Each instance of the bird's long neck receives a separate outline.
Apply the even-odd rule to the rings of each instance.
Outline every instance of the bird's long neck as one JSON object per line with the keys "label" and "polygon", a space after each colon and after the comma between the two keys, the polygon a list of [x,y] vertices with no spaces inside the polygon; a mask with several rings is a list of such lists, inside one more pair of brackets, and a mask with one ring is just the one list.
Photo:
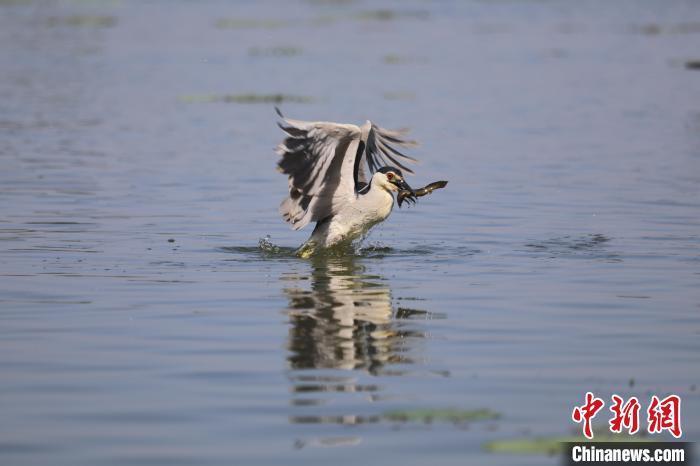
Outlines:
{"label": "bird's long neck", "polygon": [[367,187],[365,192],[362,196],[369,206],[380,206],[393,205],[394,198],[391,192],[384,187],[374,182],[370,182],[369,186]]}

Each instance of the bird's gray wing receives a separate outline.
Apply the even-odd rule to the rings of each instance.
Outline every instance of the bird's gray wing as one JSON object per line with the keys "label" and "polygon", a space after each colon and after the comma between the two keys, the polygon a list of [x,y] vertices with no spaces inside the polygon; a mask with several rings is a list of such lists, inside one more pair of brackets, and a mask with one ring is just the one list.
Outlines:
{"label": "bird's gray wing", "polygon": [[[378,126],[368,121],[362,126],[363,134],[363,140],[366,144],[365,157],[364,157],[370,173],[374,173],[380,167],[392,165],[412,174],[415,173],[404,164],[405,161],[416,162],[415,158],[406,155],[396,149],[394,145],[405,147],[412,147],[418,144],[414,141],[406,139],[407,130],[389,130]],[[359,163],[362,174],[357,177],[364,176],[362,164]]]}
{"label": "bird's gray wing", "polygon": [[355,185],[356,159],[362,135],[360,128],[354,125],[325,122],[309,122],[284,118],[278,109],[278,113],[283,120],[279,125],[288,135],[277,148],[277,152],[281,157],[278,166],[281,172],[288,175],[289,187],[289,197],[282,202],[279,209],[285,221],[289,222],[295,230],[303,227],[312,221],[319,221],[338,212],[342,205],[352,200],[356,195]]}

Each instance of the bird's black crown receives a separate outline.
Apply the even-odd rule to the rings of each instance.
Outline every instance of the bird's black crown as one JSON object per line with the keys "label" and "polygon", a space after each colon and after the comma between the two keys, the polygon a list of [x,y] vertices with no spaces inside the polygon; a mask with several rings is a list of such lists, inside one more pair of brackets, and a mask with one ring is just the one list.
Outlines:
{"label": "bird's black crown", "polygon": [[378,169],[377,172],[383,173],[385,174],[389,172],[393,172],[401,177],[403,177],[403,175],[400,169],[393,167],[389,166],[385,166]]}

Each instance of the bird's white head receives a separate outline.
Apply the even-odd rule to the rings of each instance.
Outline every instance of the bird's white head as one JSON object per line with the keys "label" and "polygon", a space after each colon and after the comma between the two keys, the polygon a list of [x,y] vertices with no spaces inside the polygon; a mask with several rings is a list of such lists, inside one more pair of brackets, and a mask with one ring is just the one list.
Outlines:
{"label": "bird's white head", "polygon": [[399,169],[392,167],[382,167],[376,172],[374,174],[372,178],[372,185],[376,186],[389,192],[398,192],[404,190],[413,192],[412,188],[405,181],[402,173]]}

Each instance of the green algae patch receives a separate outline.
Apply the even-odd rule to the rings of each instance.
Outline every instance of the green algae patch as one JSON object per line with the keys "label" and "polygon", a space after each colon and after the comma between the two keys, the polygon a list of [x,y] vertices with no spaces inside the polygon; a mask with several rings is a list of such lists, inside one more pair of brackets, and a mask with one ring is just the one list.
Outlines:
{"label": "green algae patch", "polygon": [[209,103],[216,102],[246,104],[266,104],[273,103],[277,104],[284,103],[311,103],[315,100],[311,97],[305,96],[279,93],[275,94],[261,94],[249,93],[247,94],[224,94],[202,95],[185,95],[180,97],[179,100],[186,103]]}
{"label": "green algae patch", "polygon": [[424,20],[430,18],[430,12],[423,10],[403,10],[381,9],[369,10],[363,11],[355,15],[355,19],[363,21],[391,21],[405,19],[415,19]]}
{"label": "green algae patch", "polygon": [[570,437],[553,437],[549,438],[517,439],[492,441],[484,444],[484,449],[489,452],[494,453],[521,454],[540,454],[552,456],[561,453],[563,450],[562,442],[580,441],[580,438]]}
{"label": "green algae patch", "polygon": [[233,18],[220,18],[215,23],[216,28],[223,29],[275,29],[285,27],[289,25],[288,21],[272,19]]}
{"label": "green algae patch", "polygon": [[415,64],[427,63],[427,59],[423,57],[419,57],[415,56],[394,54],[387,54],[382,57],[382,63],[389,65]]}
{"label": "green algae patch", "polygon": [[447,422],[457,424],[478,421],[491,420],[500,419],[500,414],[489,409],[464,410],[448,408],[441,408],[439,409],[426,409],[404,410],[398,410],[386,412],[383,416],[387,421],[408,423],[406,422],[427,423]]}
{"label": "green algae patch", "polygon": [[[503,440],[499,440],[488,442],[483,445],[484,450],[493,453],[546,455],[553,456],[563,453],[564,443],[571,442],[588,442],[584,437],[571,435],[570,436],[539,437]],[[592,442],[648,442],[652,440],[647,437],[632,436],[623,434],[619,435],[596,435]]]}
{"label": "green algae patch", "polygon": [[113,16],[74,15],[73,16],[59,17],[52,17],[48,18],[47,23],[50,26],[86,27],[89,28],[107,28],[115,26],[117,23],[117,18]]}
{"label": "green algae patch", "polygon": [[302,54],[302,49],[297,47],[289,46],[276,46],[274,47],[250,47],[248,50],[248,55],[254,57],[284,57],[297,56]]}

